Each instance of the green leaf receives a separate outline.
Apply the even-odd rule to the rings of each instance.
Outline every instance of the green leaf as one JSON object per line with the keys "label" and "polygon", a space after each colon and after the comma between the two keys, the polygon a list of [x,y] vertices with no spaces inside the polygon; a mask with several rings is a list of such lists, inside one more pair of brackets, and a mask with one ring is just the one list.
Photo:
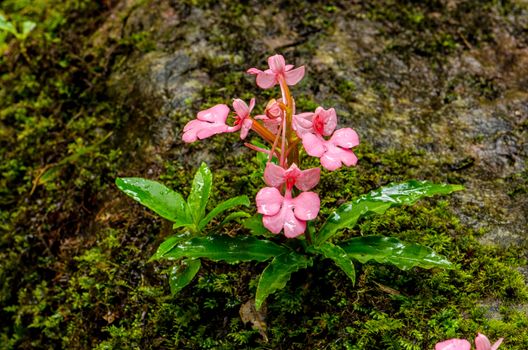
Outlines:
{"label": "green leaf", "polygon": [[224,219],[220,224],[220,226],[222,226],[231,221],[241,218],[246,218],[251,217],[251,215],[245,212],[241,211],[238,211],[234,212],[225,217]]}
{"label": "green leaf", "polygon": [[231,198],[221,203],[212,210],[205,218],[200,221],[199,226],[200,231],[215,217],[221,213],[232,208],[240,205],[249,206],[250,204],[249,198],[245,195],[237,196],[238,197]]}
{"label": "green leaf", "polygon": [[211,235],[204,237],[196,237],[189,240],[180,242],[174,246],[171,250],[161,255],[157,259],[201,258],[206,258],[215,261],[224,261],[230,263],[237,263],[243,261],[257,261],[262,262],[289,251],[289,249],[266,240],[261,240],[251,236],[241,237],[232,237],[220,235]]}
{"label": "green leaf", "polygon": [[16,36],[18,35],[18,33],[12,22],[8,21],[1,13],[0,15],[0,30],[2,30],[10,33]]}
{"label": "green leaf", "polygon": [[360,197],[351,202],[344,204],[331,214],[321,228],[316,239],[316,245],[319,245],[331,238],[341,229],[354,227],[359,218],[368,214],[381,214],[391,207],[396,206],[413,204],[419,199],[439,194],[446,194],[464,189],[461,185],[436,184],[429,182],[412,180],[404,183],[394,184],[390,184]]}
{"label": "green leaf", "polygon": [[36,23],[31,21],[24,21],[22,24],[22,31],[21,35],[23,39],[27,38],[28,34],[36,27]]}
{"label": "green leaf", "polygon": [[351,259],[345,250],[339,246],[333,244],[328,242],[324,242],[321,246],[315,248],[316,251],[318,251],[326,258],[333,260],[336,265],[342,269],[345,273],[351,280],[354,286],[356,277],[354,265]]}
{"label": "green leaf", "polygon": [[161,243],[156,252],[149,260],[150,261],[159,259],[175,247],[178,243],[191,237],[189,233],[187,231],[186,233],[179,235],[171,236]]}
{"label": "green leaf", "polygon": [[196,173],[194,178],[190,194],[187,200],[191,213],[194,223],[198,228],[200,221],[204,216],[207,203],[208,202],[212,184],[212,175],[209,169],[205,163],[202,163],[200,167]]}
{"label": "green leaf", "polygon": [[243,226],[248,229],[249,229],[252,234],[254,235],[273,236],[273,235],[269,230],[264,227],[262,220],[262,214],[256,214],[251,217],[247,219],[243,222]]}
{"label": "green leaf", "polygon": [[284,288],[290,278],[292,273],[312,265],[312,261],[308,256],[299,254],[293,251],[292,251],[276,256],[272,261],[265,269],[260,277],[258,284],[255,300],[256,309],[259,310],[263,303],[269,295],[280,289]]}
{"label": "green leaf", "polygon": [[451,269],[452,265],[446,258],[438,254],[429,248],[418,244],[403,242],[393,237],[373,236],[365,236],[351,239],[341,244],[340,245],[349,257],[353,258],[363,263],[373,260],[379,263],[390,263],[403,270],[406,270],[416,266],[428,269],[437,267],[440,268]]}
{"label": "green leaf", "polygon": [[201,266],[201,261],[198,259],[185,259],[171,269],[169,276],[169,283],[172,296],[176,294],[191,282],[199,270]]}
{"label": "green leaf", "polygon": [[181,195],[158,182],[141,178],[116,178],[116,184],[119,189],[137,201],[155,212],[159,215],[175,223],[179,226],[188,226],[192,224],[186,203]]}

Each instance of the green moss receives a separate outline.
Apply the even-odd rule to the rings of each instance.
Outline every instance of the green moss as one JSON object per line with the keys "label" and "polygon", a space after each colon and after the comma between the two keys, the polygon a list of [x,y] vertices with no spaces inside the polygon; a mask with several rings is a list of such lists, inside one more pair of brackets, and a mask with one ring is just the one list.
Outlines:
{"label": "green moss", "polygon": [[[129,55],[154,51],[157,44],[147,31],[138,31],[116,43],[112,55],[102,48],[84,56],[84,40],[98,29],[111,10],[94,1],[32,1],[6,0],[0,6],[1,10],[16,20],[31,19],[39,24],[25,45],[31,62],[22,60],[17,42],[9,42],[10,54],[0,56],[0,152],[3,158],[0,167],[0,349],[66,348],[125,349],[201,348],[220,349],[258,348],[321,349],[425,349],[448,337],[474,337],[478,330],[493,339],[504,337],[507,348],[521,350],[528,348],[527,288],[525,278],[515,269],[527,265],[523,247],[498,248],[478,243],[482,232],[474,232],[459,221],[452,209],[458,202],[451,198],[425,200],[413,207],[391,209],[386,216],[363,219],[356,229],[343,232],[341,238],[370,234],[393,235],[404,240],[424,244],[447,256],[457,266],[451,271],[413,269],[409,272],[375,264],[357,265],[358,278],[356,287],[327,260],[317,261],[312,269],[294,274],[286,288],[268,299],[267,344],[261,335],[240,320],[239,307],[253,296],[263,264],[228,265],[205,262],[195,281],[176,296],[170,296],[166,273],[171,264],[146,263],[160,242],[172,232],[170,226],[119,193],[112,186],[116,175],[155,176],[171,187],[187,195],[198,156],[206,153],[215,177],[211,204],[242,193],[253,198],[264,182],[256,175],[259,165],[234,134],[213,139],[145,160],[139,150],[147,143],[143,131],[130,131],[129,123],[140,106],[119,106],[106,93],[106,81],[111,69]],[[286,11],[290,14],[287,29],[271,28],[273,37],[292,29],[300,36],[291,55],[314,55],[317,49],[313,36],[332,34],[337,15],[376,21],[386,36],[401,35],[400,41],[388,42],[385,52],[408,51],[430,58],[433,65],[469,44],[477,46],[490,40],[490,8],[505,15],[519,11],[515,4],[463,2],[452,11],[439,2],[387,1],[359,5],[343,15],[348,5],[304,4],[285,1],[270,16]],[[211,83],[204,86],[198,97],[185,105],[195,111],[238,97],[247,101],[256,94],[254,79],[240,71],[241,62],[263,67],[266,54],[253,51],[260,33],[251,26],[259,11],[237,2],[190,1],[180,5],[190,12],[192,5],[217,16],[210,29],[210,43],[221,49],[223,55],[204,55],[199,65],[208,72]],[[360,165],[330,173],[325,171],[317,189],[323,201],[322,217],[347,200],[390,182],[423,176],[436,181],[468,179],[464,161],[446,176],[444,160],[429,160],[424,152],[412,148],[379,150],[366,141],[357,149]],[[329,71],[297,86],[299,92],[314,88],[326,74],[336,83],[328,89],[350,103],[360,102],[359,86]],[[97,147],[60,168],[54,180],[31,189],[39,171],[92,144]],[[500,94],[499,84],[492,80],[472,77],[463,83],[476,95],[492,101]],[[359,68],[372,77],[372,93],[385,99],[390,92],[382,80],[376,82],[375,63],[367,62]],[[525,172],[506,179],[512,184],[509,196],[515,200],[526,194],[528,179]],[[313,110],[321,103],[309,92],[296,98],[298,110]],[[276,94],[268,90],[258,93],[261,104]],[[235,224],[225,228],[227,234],[245,234]],[[182,126],[193,116],[182,113],[174,116]],[[462,26],[452,26],[450,21],[463,15],[467,22]],[[316,166],[319,161],[305,157],[304,166]],[[447,95],[447,99],[456,99],[455,83]],[[112,135],[106,142],[97,143],[112,130]]]}

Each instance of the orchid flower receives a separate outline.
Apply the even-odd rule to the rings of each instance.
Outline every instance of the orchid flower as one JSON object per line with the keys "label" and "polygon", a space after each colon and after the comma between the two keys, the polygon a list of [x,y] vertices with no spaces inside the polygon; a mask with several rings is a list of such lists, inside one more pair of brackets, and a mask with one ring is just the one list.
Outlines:
{"label": "orchid flower", "polygon": [[240,99],[233,100],[233,107],[235,111],[235,126],[230,126],[225,123],[230,111],[228,106],[224,104],[219,104],[198,113],[197,118],[187,123],[184,128],[183,141],[189,143],[194,142],[199,139],[204,139],[217,134],[241,130],[241,139],[245,138],[251,128],[253,121],[249,116],[255,104],[255,99],[251,98],[249,108],[246,103]]}
{"label": "orchid flower", "polygon": [[224,104],[219,104],[206,110],[201,111],[197,114],[197,118],[187,123],[184,128],[183,141],[189,143],[194,142],[198,139],[204,139],[216,134],[228,132],[227,131],[229,127],[226,123],[226,120],[229,113],[229,107]]}
{"label": "orchid flower", "polygon": [[[347,128],[337,130],[337,117],[334,108],[326,110],[319,106],[314,112],[296,114],[295,100],[288,87],[297,84],[305,75],[305,66],[296,67],[286,63],[283,56],[277,54],[268,58],[269,69],[263,71],[256,68],[247,69],[247,73],[256,75],[256,84],[266,90],[279,84],[281,96],[268,102],[263,114],[252,117],[251,113],[255,105],[255,99],[251,99],[249,105],[237,98],[233,102],[234,116],[235,120],[232,126],[226,123],[230,110],[226,104],[220,104],[198,113],[196,119],[189,122],[184,128],[183,141],[188,142],[204,139],[216,134],[240,131],[240,139],[245,139],[250,129],[267,141],[270,148],[250,143],[244,143],[248,148],[268,155],[268,162],[264,174],[264,181],[268,187],[263,188],[256,194],[257,211],[263,215],[263,225],[275,235],[283,231],[286,237],[297,237],[306,231],[306,221],[313,220],[318,214],[320,207],[320,200],[318,194],[309,191],[316,186],[320,178],[320,168],[300,170],[301,156],[299,150],[301,142],[308,155],[319,157],[322,166],[329,170],[336,170],[344,164],[348,166],[357,164],[357,158],[351,149],[359,144],[359,137],[354,130]],[[274,158],[278,161],[278,165],[271,162]],[[311,244],[311,237],[307,234],[307,239]]]}
{"label": "orchid flower", "polygon": [[247,73],[256,75],[256,84],[263,89],[268,89],[279,83],[283,78],[286,84],[291,86],[296,84],[303,78],[305,71],[304,66],[293,69],[294,65],[286,65],[284,57],[281,55],[275,55],[268,58],[269,69],[262,71],[256,68],[251,68],[247,70]]}
{"label": "orchid flower", "polygon": [[[357,164],[357,158],[351,149],[359,144],[359,137],[353,129],[349,128],[344,128],[334,131],[337,125],[337,119],[335,111],[333,108],[326,110],[319,106],[313,114],[306,113],[295,116],[294,121],[294,128],[301,139],[304,147],[308,155],[320,158],[321,165],[331,171],[338,169],[344,164],[350,166]],[[331,136],[329,140],[325,140],[323,136]]]}
{"label": "orchid flower", "polygon": [[318,184],[320,177],[320,168],[313,168],[305,170],[300,170],[296,164],[292,164],[289,169],[286,170],[279,166],[270,162],[266,166],[264,173],[264,181],[268,186],[277,187],[281,186],[282,184],[286,184],[286,189],[291,190],[294,186],[302,191],[308,191]]}
{"label": "orchid flower", "polygon": [[[435,350],[471,350],[471,344],[467,340],[463,339],[450,339],[437,344],[436,343]],[[489,340],[485,335],[479,333],[475,339],[476,350],[497,350],[501,344],[504,338],[500,338],[497,342],[495,342],[492,346]]]}
{"label": "orchid flower", "polygon": [[[296,237],[304,232],[306,228],[306,221],[314,219],[318,214],[320,207],[320,200],[317,194],[313,192],[303,192],[294,199],[291,193],[294,186],[302,191],[307,191],[316,186],[319,181],[320,175],[320,168],[315,168],[300,170],[294,163],[286,170],[279,166],[272,163],[268,163],[264,173],[264,179],[266,184],[274,187],[265,187],[259,191],[256,198],[257,206],[257,211],[263,215],[263,223],[265,227],[273,233],[278,234],[283,230],[286,237],[291,238]],[[284,198],[277,187],[286,184],[286,190]]]}
{"label": "orchid flower", "polygon": [[437,344],[436,343],[435,350],[469,350],[471,349],[471,345],[467,340],[463,339],[450,339]]}
{"label": "orchid flower", "polygon": [[284,112],[281,107],[282,99],[277,100],[271,99],[266,106],[264,115],[258,115],[253,118],[257,120],[261,120],[268,129],[275,134],[278,130],[282,122],[282,118],[284,117]]}
{"label": "orchid flower", "polygon": [[285,196],[282,196],[279,190],[274,187],[264,187],[256,195],[257,212],[263,214],[263,225],[272,233],[277,234],[284,230],[285,237],[293,238],[303,234],[306,228],[306,221],[314,219],[318,214],[320,207],[320,200],[317,194],[313,192],[304,192],[292,199],[291,190],[286,190]]}
{"label": "orchid flower", "polygon": [[251,128],[253,121],[250,117],[250,114],[254,107],[255,103],[255,99],[253,97],[250,101],[249,108],[243,100],[239,99],[235,99],[233,102],[233,107],[235,111],[236,115],[235,128],[238,127],[241,131],[240,138],[245,139],[248,133]]}

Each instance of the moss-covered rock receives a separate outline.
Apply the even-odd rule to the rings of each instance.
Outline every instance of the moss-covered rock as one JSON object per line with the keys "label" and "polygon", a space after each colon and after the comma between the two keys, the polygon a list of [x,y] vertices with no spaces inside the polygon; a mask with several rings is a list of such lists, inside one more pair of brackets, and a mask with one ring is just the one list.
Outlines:
{"label": "moss-covered rock", "polygon": [[[4,0],[0,8],[13,21],[33,20],[38,26],[23,43],[10,36],[0,36],[7,46],[0,55],[0,261],[0,349],[66,348],[129,349],[278,349],[431,349],[434,343],[449,337],[473,338],[478,330],[494,339],[505,336],[504,349],[528,349],[527,220],[527,43],[528,6],[519,1],[430,1],[322,2],[278,1],[273,3],[221,1],[124,0],[97,2],[79,0],[57,1]],[[359,265],[357,286],[325,260],[303,273],[294,274],[288,286],[268,300],[265,329],[254,329],[240,319],[240,308],[253,298],[262,264],[227,265],[204,262],[195,282],[177,295],[171,297],[166,276],[170,263],[147,263],[159,243],[172,232],[171,226],[119,193],[112,183],[116,176],[141,176],[156,179],[187,195],[193,172],[205,160],[215,173],[213,203],[244,193],[252,198],[263,183],[256,175],[258,164],[236,135],[219,136],[188,146],[181,141],[181,128],[202,109],[237,98],[257,97],[259,113],[276,91],[260,91],[245,69],[264,66],[266,58],[277,51],[291,62],[308,67],[305,79],[293,89],[298,111],[311,111],[319,105],[336,108],[340,125],[353,127],[361,136],[358,167],[323,173],[317,190],[322,198],[322,217],[342,202],[389,182],[414,178],[464,184],[466,190],[448,198],[426,200],[411,208],[390,209],[386,216],[363,219],[357,229],[344,231],[343,237],[373,234],[390,235],[429,246],[456,263],[453,271],[414,269],[408,272],[374,264]],[[248,233],[234,224],[223,229],[230,234]],[[305,158],[304,165],[316,165],[317,161]]]}

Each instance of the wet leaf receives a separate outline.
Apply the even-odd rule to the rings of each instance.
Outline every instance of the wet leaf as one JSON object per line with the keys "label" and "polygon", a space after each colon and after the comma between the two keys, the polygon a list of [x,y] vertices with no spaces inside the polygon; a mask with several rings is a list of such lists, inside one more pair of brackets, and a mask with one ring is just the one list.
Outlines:
{"label": "wet leaf", "polygon": [[255,235],[260,236],[258,235],[267,236],[273,236],[273,234],[268,230],[264,227],[262,220],[262,214],[256,214],[251,217],[245,220],[244,219],[243,226],[248,229],[249,229],[252,234]]}
{"label": "wet leaf", "polygon": [[354,286],[356,277],[354,264],[348,254],[339,246],[334,245],[328,242],[324,242],[321,246],[315,248],[315,250],[319,252],[326,258],[333,260],[336,265],[342,269],[345,273],[351,280]]}
{"label": "wet leaf", "polygon": [[289,251],[288,248],[278,245],[270,241],[258,239],[252,236],[240,237],[233,237],[217,235],[212,235],[204,237],[196,237],[189,240],[180,242],[174,246],[171,250],[156,258],[159,259],[199,258],[206,258],[215,261],[224,261],[230,263],[236,263],[244,261],[257,261],[262,262]]}
{"label": "wet leaf", "polygon": [[158,259],[171,250],[180,242],[188,239],[191,237],[189,233],[187,231],[186,233],[179,235],[172,236],[168,238],[163,242],[161,243],[156,252],[150,259],[150,260],[154,260]]}
{"label": "wet leaf", "polygon": [[319,245],[331,238],[341,229],[354,227],[360,217],[367,215],[372,214],[381,214],[391,207],[403,205],[409,205],[414,203],[421,198],[428,197],[435,195],[446,194],[464,189],[462,185],[435,184],[430,182],[412,180],[407,182],[396,184],[391,184],[361,196],[352,202],[346,203],[341,206],[329,216],[317,235],[315,244]]}
{"label": "wet leaf", "polygon": [[186,202],[180,194],[155,181],[141,178],[132,178],[117,178],[116,183],[117,187],[126,194],[164,218],[174,222],[176,226],[188,226],[192,224]]}
{"label": "wet leaf", "polygon": [[235,212],[234,212],[225,217],[223,221],[220,224],[221,227],[227,223],[240,218],[246,218],[251,217],[251,215],[245,212],[241,211],[237,211]]}
{"label": "wet leaf", "polygon": [[240,205],[249,206],[250,204],[249,198],[244,195],[242,196],[238,196],[227,200],[221,203],[217,206],[210,212],[208,214],[205,218],[200,221],[199,226],[200,231],[215,217],[225,211],[233,208]]}
{"label": "wet leaf", "polygon": [[413,267],[432,268],[440,268],[451,269],[453,266],[446,258],[438,254],[429,248],[418,244],[404,242],[392,237],[374,236],[366,236],[351,239],[339,245],[352,258],[364,263],[373,260],[379,263],[390,263],[403,270],[407,270]]}
{"label": "wet leaf", "polygon": [[185,259],[171,269],[169,276],[169,282],[171,294],[175,295],[177,293],[191,282],[199,270],[201,266],[201,261],[198,259]]}
{"label": "wet leaf", "polygon": [[292,273],[312,265],[312,260],[308,256],[299,254],[293,251],[290,251],[275,257],[265,269],[260,277],[256,293],[255,304],[257,310],[259,310],[268,296],[278,290],[283,289],[290,278]]}
{"label": "wet leaf", "polygon": [[201,219],[204,217],[205,213],[206,206],[208,201],[212,185],[212,174],[206,164],[202,163],[200,167],[196,173],[192,185],[191,192],[187,200],[194,223],[198,227]]}

